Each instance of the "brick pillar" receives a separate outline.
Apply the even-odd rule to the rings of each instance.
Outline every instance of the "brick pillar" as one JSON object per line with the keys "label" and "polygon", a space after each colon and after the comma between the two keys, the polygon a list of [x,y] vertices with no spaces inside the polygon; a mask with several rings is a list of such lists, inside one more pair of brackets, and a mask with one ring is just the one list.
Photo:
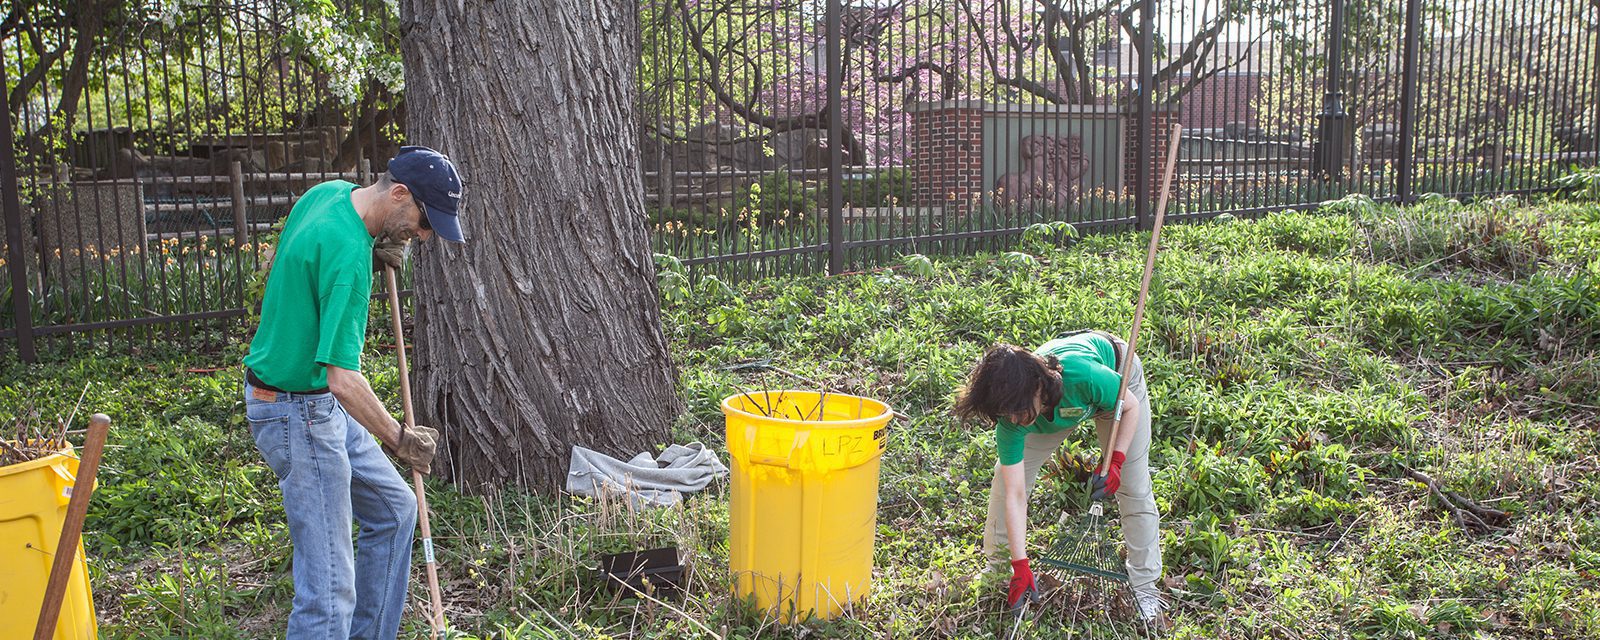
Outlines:
{"label": "brick pillar", "polygon": [[[1170,127],[1179,120],[1179,110],[1175,107],[1158,107],[1152,115],[1152,130],[1150,139],[1153,147],[1150,157],[1149,199],[1152,213],[1158,202],[1165,162],[1171,140]],[[1137,110],[1129,110],[1123,119],[1124,135],[1124,154],[1123,193],[1131,199],[1134,194],[1138,157],[1137,144],[1139,119]],[[1173,189],[1176,193],[1178,181],[1175,175]]]}
{"label": "brick pillar", "polygon": [[917,206],[941,206],[959,214],[974,211],[985,187],[982,183],[983,142],[982,125],[984,105],[976,101],[948,101],[922,104],[912,112],[910,168],[913,175],[914,199]]}

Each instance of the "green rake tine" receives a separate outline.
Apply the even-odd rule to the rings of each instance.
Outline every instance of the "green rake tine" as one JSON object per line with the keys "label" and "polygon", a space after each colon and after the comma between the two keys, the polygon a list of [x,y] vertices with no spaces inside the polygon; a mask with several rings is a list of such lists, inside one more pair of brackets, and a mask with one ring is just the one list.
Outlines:
{"label": "green rake tine", "polygon": [[1062,536],[1057,541],[1040,560],[1041,564],[1070,572],[1124,582],[1128,579],[1122,562],[1113,544],[1107,540],[1103,506],[1098,502],[1094,502],[1078,525]]}

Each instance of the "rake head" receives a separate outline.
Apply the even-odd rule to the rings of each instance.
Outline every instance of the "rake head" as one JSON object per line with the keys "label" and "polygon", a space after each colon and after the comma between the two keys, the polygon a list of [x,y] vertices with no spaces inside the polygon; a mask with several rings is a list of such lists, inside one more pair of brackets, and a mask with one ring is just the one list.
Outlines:
{"label": "rake head", "polygon": [[1103,508],[1099,502],[1093,502],[1084,516],[1077,524],[1065,531],[1039,561],[1045,565],[1070,572],[1124,582],[1128,580],[1123,562],[1115,547],[1109,540]]}

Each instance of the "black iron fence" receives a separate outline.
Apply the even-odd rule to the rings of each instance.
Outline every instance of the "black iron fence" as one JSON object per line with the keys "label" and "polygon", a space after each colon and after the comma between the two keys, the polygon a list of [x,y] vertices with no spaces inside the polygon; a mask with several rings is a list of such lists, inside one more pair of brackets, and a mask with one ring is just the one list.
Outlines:
{"label": "black iron fence", "polygon": [[150,3],[122,0],[89,0],[71,3],[15,3],[0,26],[0,71],[7,97],[0,133],[0,184],[5,224],[3,259],[9,276],[0,286],[0,337],[16,345],[20,358],[31,361],[41,339],[65,346],[87,336],[132,346],[151,345],[179,336],[214,336],[251,312],[271,250],[272,229],[306,188],[327,180],[365,181],[394,151],[399,116],[397,36],[382,2],[332,7],[284,0],[235,0],[213,3]]}
{"label": "black iron fence", "polygon": [[1068,222],[1080,231],[1140,225],[1148,217],[1171,122],[1184,125],[1172,214],[1179,219],[1307,207],[1354,192],[1403,203],[1426,191],[1461,197],[1543,190],[1552,177],[1596,158],[1600,81],[1596,59],[1600,5],[1576,0],[1323,0],[1310,2],[985,0],[828,1],[646,0],[643,6],[642,147],[658,251],[722,277],[741,278],[792,272],[839,272],[882,263],[898,254],[1004,249],[1029,228]]}
{"label": "black iron fence", "polygon": [[[1053,233],[1139,227],[1149,218],[1164,150],[1180,145],[1172,215],[1179,220],[1307,207],[1354,192],[1403,203],[1426,191],[1462,197],[1543,191],[1553,177],[1600,155],[1600,5],[1582,0],[1313,0],[1302,2],[1215,0],[639,0],[639,143],[655,250],[696,273],[736,280],[782,274],[837,273],[884,264],[903,254],[1004,250],[1029,230]],[[18,10],[0,28],[10,141],[3,153],[8,281],[0,331],[28,358],[35,338],[101,329],[127,340],[155,340],[203,321],[246,315],[271,227],[306,187],[328,178],[363,180],[395,147],[404,120],[394,15],[376,1],[320,14],[290,0],[235,0],[214,5],[129,7],[103,0],[54,9]]]}

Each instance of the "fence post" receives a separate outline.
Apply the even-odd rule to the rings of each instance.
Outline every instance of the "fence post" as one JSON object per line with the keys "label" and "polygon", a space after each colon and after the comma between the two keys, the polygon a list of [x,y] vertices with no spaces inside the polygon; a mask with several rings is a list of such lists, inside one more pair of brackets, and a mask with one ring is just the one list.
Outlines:
{"label": "fence post", "polygon": [[841,0],[826,0],[826,42],[828,101],[827,114],[828,121],[829,203],[829,275],[844,272],[844,247],[842,175],[842,60],[841,43],[842,17]]}
{"label": "fence post", "polygon": [[[22,225],[19,190],[20,179],[15,156],[13,123],[10,109],[0,109],[0,186],[6,231],[7,251],[6,259],[10,273],[16,342],[19,359],[27,363],[38,362],[31,313],[31,296],[28,286],[26,243],[29,235]],[[9,86],[4,61],[0,57],[0,87]]]}
{"label": "fence post", "polygon": [[1145,231],[1149,204],[1151,148],[1153,121],[1153,75],[1154,39],[1153,35],[1154,21],[1154,0],[1140,0],[1139,56],[1138,67],[1139,78],[1137,91],[1138,107],[1135,158],[1135,229]]}
{"label": "fence post", "polygon": [[1318,114],[1319,127],[1314,156],[1316,164],[1315,173],[1331,183],[1341,178],[1344,162],[1344,151],[1346,147],[1346,125],[1347,117],[1342,100],[1343,62],[1342,48],[1345,6],[1344,0],[1332,0],[1328,38],[1326,85],[1322,112]]}
{"label": "fence post", "polygon": [[249,238],[249,230],[247,220],[243,176],[241,161],[235,160],[230,163],[229,173],[234,225],[234,233],[235,249],[242,250]]}
{"label": "fence post", "polygon": [[1409,204],[1415,200],[1413,194],[1416,129],[1415,111],[1419,78],[1417,69],[1420,50],[1420,0],[1407,0],[1403,66],[1399,142],[1399,154],[1396,176],[1396,194],[1401,204]]}
{"label": "fence post", "polygon": [[670,209],[676,207],[675,192],[676,188],[675,173],[675,166],[672,153],[664,153],[658,165],[657,188],[659,196],[658,205],[663,209]]}

